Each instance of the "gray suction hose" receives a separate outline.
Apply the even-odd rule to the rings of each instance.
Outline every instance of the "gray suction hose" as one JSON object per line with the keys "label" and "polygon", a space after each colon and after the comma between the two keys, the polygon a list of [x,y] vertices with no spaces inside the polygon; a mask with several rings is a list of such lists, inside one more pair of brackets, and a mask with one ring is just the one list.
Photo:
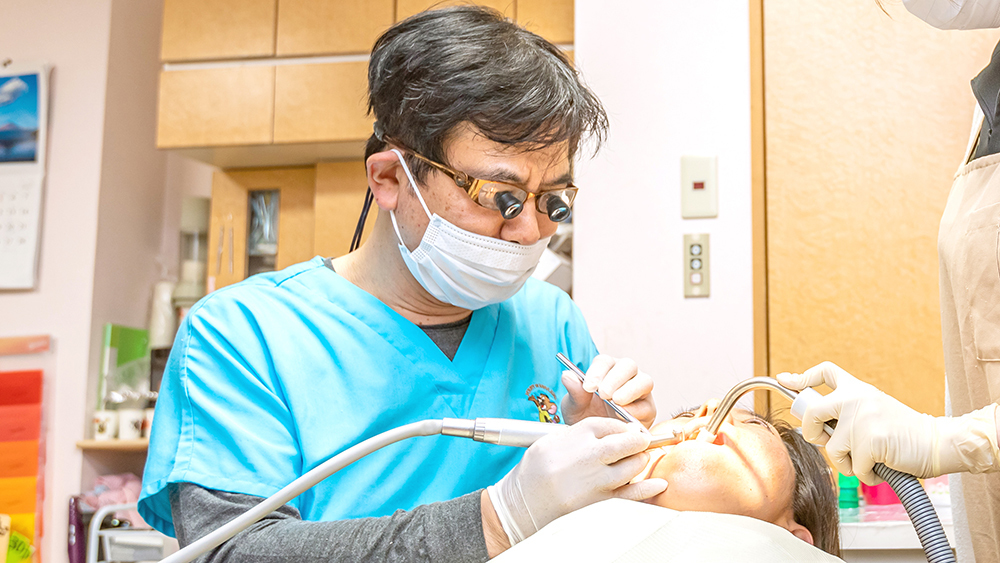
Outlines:
{"label": "gray suction hose", "polygon": [[877,463],[873,468],[874,472],[888,483],[899,498],[912,522],[929,563],[952,563],[956,561],[951,546],[928,496],[916,477],[900,472],[881,463]]}
{"label": "gray suction hose", "polygon": [[[946,535],[928,496],[916,477],[890,468],[881,463],[876,463],[873,469],[876,474],[887,482],[899,498],[913,524],[917,535],[929,563],[954,563],[956,560]],[[769,389],[779,392],[792,401],[791,414],[801,420],[807,407],[823,395],[811,388],[807,388],[797,393],[782,386],[774,379],[766,377],[755,377],[744,381],[733,387],[722,400],[705,429],[713,436],[717,434],[722,423],[740,397],[747,392],[754,389]],[[824,426],[828,435],[832,435],[837,421],[831,420]]]}
{"label": "gray suction hose", "polygon": [[[887,482],[899,498],[913,525],[929,563],[954,563],[956,559],[939,519],[926,492],[916,477],[890,468],[882,463],[876,463],[873,468],[874,473]],[[806,388],[793,399],[791,413],[801,420],[807,407],[815,400],[822,397],[815,389]],[[831,435],[837,421],[831,419],[826,426],[826,432]]]}

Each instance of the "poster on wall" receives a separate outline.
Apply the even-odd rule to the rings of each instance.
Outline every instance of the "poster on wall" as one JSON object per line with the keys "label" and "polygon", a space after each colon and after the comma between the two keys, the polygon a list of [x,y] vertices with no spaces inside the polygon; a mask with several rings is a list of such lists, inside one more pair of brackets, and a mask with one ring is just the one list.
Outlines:
{"label": "poster on wall", "polygon": [[15,162],[35,162],[38,157],[39,125],[39,75],[32,73],[0,77],[0,162],[6,163]]}
{"label": "poster on wall", "polygon": [[45,175],[48,105],[48,67],[44,65],[21,65],[8,63],[0,68],[0,290],[32,290],[37,282],[42,210],[42,191]]}

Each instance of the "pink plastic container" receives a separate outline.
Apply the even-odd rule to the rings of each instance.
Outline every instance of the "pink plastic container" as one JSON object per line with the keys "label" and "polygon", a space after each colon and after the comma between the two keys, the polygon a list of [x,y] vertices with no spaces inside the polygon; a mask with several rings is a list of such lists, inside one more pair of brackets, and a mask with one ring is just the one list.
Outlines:
{"label": "pink plastic container", "polygon": [[861,486],[863,497],[868,505],[881,505],[900,504],[900,501],[888,483],[884,482],[876,486],[869,486],[862,483]]}

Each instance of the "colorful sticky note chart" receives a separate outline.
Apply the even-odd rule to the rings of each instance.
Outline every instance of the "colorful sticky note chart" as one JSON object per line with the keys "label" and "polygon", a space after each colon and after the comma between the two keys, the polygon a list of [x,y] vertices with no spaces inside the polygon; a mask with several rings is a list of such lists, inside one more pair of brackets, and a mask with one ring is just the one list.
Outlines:
{"label": "colorful sticky note chart", "polygon": [[43,375],[41,371],[19,371],[15,372],[0,372],[0,514],[10,515],[9,523],[10,537],[6,560],[0,563],[12,563],[29,559],[40,538],[39,530],[35,523],[41,522],[43,461],[44,457],[44,437],[42,433],[42,401]]}
{"label": "colorful sticky note chart", "polygon": [[11,531],[6,560],[6,563],[18,563],[30,560],[34,550],[29,539],[23,535],[15,531]]}

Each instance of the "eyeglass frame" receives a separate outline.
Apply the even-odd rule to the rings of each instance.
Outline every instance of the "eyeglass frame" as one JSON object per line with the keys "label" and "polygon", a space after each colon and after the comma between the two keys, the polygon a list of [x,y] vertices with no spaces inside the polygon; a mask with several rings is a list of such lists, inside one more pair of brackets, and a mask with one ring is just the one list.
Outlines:
{"label": "eyeglass frame", "polygon": [[548,215],[547,210],[543,210],[540,196],[550,192],[568,192],[571,196],[567,205],[571,210],[579,188],[572,183],[568,183],[567,187],[536,192],[530,192],[515,185],[504,182],[475,178],[464,172],[456,170],[421,155],[389,136],[385,136],[385,142],[395,145],[414,156],[419,160],[429,165],[452,178],[456,185],[465,192],[479,206],[490,209],[479,202],[478,197],[484,185],[489,184],[497,184],[517,189],[527,194],[522,204],[532,197],[535,197],[535,207],[538,212]]}

